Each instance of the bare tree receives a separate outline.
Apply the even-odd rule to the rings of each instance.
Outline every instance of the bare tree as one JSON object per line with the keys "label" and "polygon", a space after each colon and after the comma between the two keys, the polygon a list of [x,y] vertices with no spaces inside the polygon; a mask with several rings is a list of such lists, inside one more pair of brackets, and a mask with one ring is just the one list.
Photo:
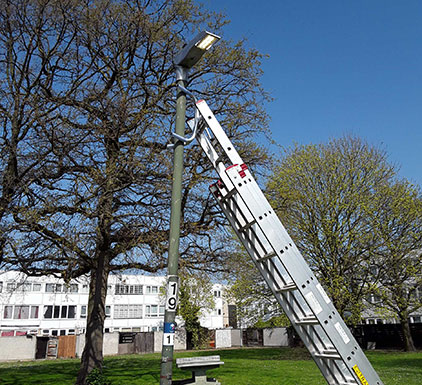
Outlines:
{"label": "bare tree", "polygon": [[0,122],[1,126],[0,143],[1,150],[0,155],[0,266],[3,261],[5,246],[13,242],[11,235],[14,225],[11,215],[11,208],[32,182],[43,172],[53,148],[45,138],[46,132],[53,132],[56,123],[54,115],[58,106],[50,102],[46,96],[54,86],[58,86],[57,69],[62,64],[68,50],[66,46],[59,52],[58,47],[71,38],[68,34],[69,21],[65,17],[65,9],[70,5],[64,3],[53,10],[47,3],[60,3],[43,1],[31,2],[21,0],[13,1],[6,0],[0,3],[0,94]]}
{"label": "bare tree", "polygon": [[[40,54],[44,60],[42,94],[52,109],[47,115],[52,123],[42,126],[40,142],[49,151],[39,173],[32,178],[10,210],[14,225],[13,244],[8,249],[8,262],[30,274],[54,273],[68,280],[83,274],[90,275],[90,286],[85,347],[77,383],[84,384],[88,373],[95,367],[101,367],[107,279],[110,272],[134,268],[154,273],[165,266],[168,235],[171,169],[171,156],[166,147],[173,125],[175,105],[175,86],[172,60],[186,38],[205,25],[217,32],[227,23],[222,16],[206,12],[190,1],[143,1],[127,0],[67,1],[63,2],[34,0],[8,4],[15,14],[26,14],[33,24],[42,12],[51,12],[50,18],[57,21],[57,26],[52,24],[51,31],[64,36],[54,47],[54,58],[43,53],[51,44],[51,38],[46,37]],[[265,153],[252,140],[256,133],[266,129],[266,117],[261,104],[268,98],[259,85],[261,55],[256,51],[246,49],[243,43],[223,42],[216,47],[215,55],[208,55],[191,74],[190,90],[212,97],[212,106],[245,158],[255,165],[265,160]],[[223,223],[206,187],[212,177],[210,167],[197,147],[193,146],[187,150],[183,191],[183,219],[181,231],[181,253],[185,266],[217,271],[224,269],[223,261],[226,256],[213,233]]]}

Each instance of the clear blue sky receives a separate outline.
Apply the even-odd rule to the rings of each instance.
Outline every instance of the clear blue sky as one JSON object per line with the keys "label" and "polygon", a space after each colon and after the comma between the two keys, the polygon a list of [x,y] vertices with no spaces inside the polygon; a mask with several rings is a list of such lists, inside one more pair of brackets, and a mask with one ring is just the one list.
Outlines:
{"label": "clear blue sky", "polygon": [[232,22],[224,31],[223,38],[236,40],[247,37],[249,46],[269,55],[263,64],[263,85],[276,100],[266,107],[271,119],[270,127],[276,142],[288,147],[295,142],[303,144],[325,142],[330,138],[350,134],[364,138],[370,143],[384,148],[389,155],[389,160],[401,167],[400,174],[418,184],[422,185],[422,92],[422,1],[418,0],[277,0],[262,1],[204,0],[203,4],[209,9],[224,12]]}

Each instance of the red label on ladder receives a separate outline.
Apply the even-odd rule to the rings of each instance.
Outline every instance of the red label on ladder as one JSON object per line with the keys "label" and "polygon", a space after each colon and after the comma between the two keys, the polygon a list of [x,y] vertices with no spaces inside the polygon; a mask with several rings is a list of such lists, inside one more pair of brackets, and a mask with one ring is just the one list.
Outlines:
{"label": "red label on ladder", "polygon": [[241,167],[241,171],[240,169],[239,174],[242,177],[240,178],[244,178],[246,175],[245,171],[249,168],[247,166],[244,162],[240,167]]}

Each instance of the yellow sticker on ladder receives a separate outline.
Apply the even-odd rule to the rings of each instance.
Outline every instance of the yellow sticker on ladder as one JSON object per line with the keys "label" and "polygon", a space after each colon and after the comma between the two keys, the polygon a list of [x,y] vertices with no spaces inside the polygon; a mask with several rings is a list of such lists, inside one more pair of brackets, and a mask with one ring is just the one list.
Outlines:
{"label": "yellow sticker on ladder", "polygon": [[357,376],[362,384],[363,385],[369,385],[368,381],[365,378],[360,370],[357,365],[354,365],[353,368]]}

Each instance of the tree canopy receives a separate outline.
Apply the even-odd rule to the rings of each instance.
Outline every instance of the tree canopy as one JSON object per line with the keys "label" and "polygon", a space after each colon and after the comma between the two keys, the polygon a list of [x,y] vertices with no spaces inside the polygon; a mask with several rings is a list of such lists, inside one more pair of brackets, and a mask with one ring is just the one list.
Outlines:
{"label": "tree canopy", "polygon": [[[107,277],[110,272],[133,268],[154,273],[165,267],[169,226],[171,155],[166,146],[173,130],[175,105],[175,84],[173,58],[187,40],[201,29],[207,28],[219,34],[227,21],[223,15],[209,12],[191,0],[154,1],[144,0],[6,0],[0,4],[0,73],[2,148],[0,156],[0,178],[2,182],[0,202],[2,261],[5,268],[18,268],[29,274],[56,274],[68,280],[83,274],[90,275],[90,293],[87,322],[87,340],[79,383],[84,383],[86,374],[95,366],[102,367],[102,330]],[[254,135],[266,130],[267,118],[262,104],[269,98],[260,85],[262,53],[245,47],[245,42],[222,40],[190,73],[189,89],[208,100],[213,110],[244,157],[253,165],[265,162],[265,153],[254,141]],[[222,270],[226,255],[214,232],[222,223],[222,218],[206,189],[212,175],[210,166],[196,146],[187,149],[183,190],[181,240],[181,255],[190,269],[203,268],[212,271]]]}
{"label": "tree canopy", "polygon": [[376,295],[379,300],[374,303],[375,307],[399,320],[402,326],[404,341],[404,349],[409,350],[416,350],[410,333],[409,320],[410,315],[422,308],[422,200],[420,188],[411,184],[405,180],[400,180],[391,185],[382,185],[378,187],[370,212],[373,213],[371,220],[373,232],[379,241],[380,246],[373,258],[373,282],[377,282],[375,290]]}
{"label": "tree canopy", "polygon": [[357,138],[344,137],[339,139],[334,139],[325,144],[315,145],[298,145],[287,150],[285,156],[276,168],[274,175],[266,187],[274,207],[300,250],[327,290],[339,312],[343,315],[351,313],[349,321],[354,323],[360,320],[362,302],[371,286],[370,281],[371,258],[377,246],[377,241],[367,214],[379,185],[391,182],[395,175],[394,168],[387,161],[385,152]]}

